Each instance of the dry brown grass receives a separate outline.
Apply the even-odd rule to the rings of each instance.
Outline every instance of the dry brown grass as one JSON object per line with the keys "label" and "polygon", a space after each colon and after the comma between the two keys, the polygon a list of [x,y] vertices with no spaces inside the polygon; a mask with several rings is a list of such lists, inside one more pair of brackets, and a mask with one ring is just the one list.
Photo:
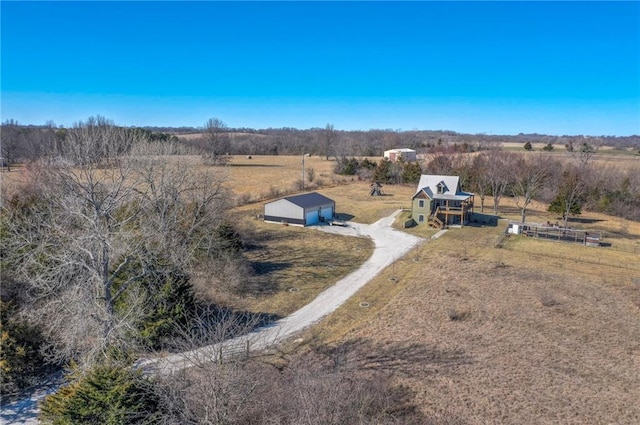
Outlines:
{"label": "dry brown grass", "polygon": [[321,292],[352,271],[370,256],[373,248],[371,240],[366,238],[348,238],[322,232],[309,228],[273,224],[253,219],[245,214],[236,215],[238,221],[245,220],[240,224],[250,244],[244,254],[255,272],[236,292],[229,288],[206,285],[212,279],[206,273],[195,280],[200,292],[205,294],[208,298],[235,309],[273,314],[285,316],[306,305]]}
{"label": "dry brown grass", "polygon": [[[625,149],[615,149],[611,147],[603,146],[589,160],[591,163],[600,167],[605,166],[611,167],[623,170],[640,170],[640,155],[637,154],[638,150],[629,148]],[[556,145],[553,151],[547,152],[541,149],[546,145],[542,143],[532,143],[533,151],[527,152],[522,148],[524,144],[514,143],[503,143],[502,146],[505,150],[530,155],[543,155],[563,161],[577,161],[580,157],[580,152],[574,152],[572,153],[565,150],[563,146]]]}
{"label": "dry brown grass", "polygon": [[[584,424],[607,423],[633,424],[640,422],[640,388],[637,384],[640,378],[640,268],[635,254],[627,249],[593,248],[510,236],[501,250],[494,247],[507,221],[502,220],[499,227],[468,227],[450,230],[441,238],[424,244],[418,252],[411,253],[358,293],[335,313],[306,335],[306,340],[316,343],[339,344],[350,342],[356,347],[362,367],[388,370],[396,376],[397,383],[407,385],[415,391],[417,402],[427,416],[438,419],[453,418],[464,423],[527,423],[548,424],[563,423]],[[624,229],[625,247],[639,248],[640,224],[611,219]],[[597,224],[606,227],[607,217],[585,214],[585,218],[606,220]],[[398,277],[397,283],[389,279],[392,274]]]}
{"label": "dry brown grass", "polygon": [[[640,223],[585,212],[575,227],[603,231],[609,248],[595,248],[516,237],[503,238],[502,248],[495,248],[497,239],[502,239],[507,219],[520,217],[511,198],[502,202],[499,227],[468,227],[450,230],[442,238],[426,242],[384,272],[330,316],[303,336],[305,343],[352,346],[361,367],[389,371],[397,382],[413,389],[417,403],[430,418],[446,420],[452,418],[460,423],[553,424],[640,423],[640,267]],[[221,299],[238,308],[284,315],[302,305],[366,259],[370,248],[368,240],[337,237],[307,229],[267,224],[254,218],[262,209],[262,201],[235,209],[236,221],[254,236],[254,247],[246,255],[263,268],[254,282],[254,294],[242,296],[211,290],[210,297]],[[236,194],[268,193],[272,184],[290,188],[301,176],[301,158],[295,157],[234,158],[227,170],[229,183]],[[370,223],[398,208],[409,206],[414,187],[383,187],[388,196],[376,198],[368,196],[368,183],[346,180],[318,191],[336,200],[338,211],[358,221]],[[543,205],[533,204],[527,219],[540,222],[557,221]],[[306,166],[315,168],[317,176],[330,172],[333,163],[317,158],[306,159]],[[419,226],[410,231],[428,238],[434,230]]]}

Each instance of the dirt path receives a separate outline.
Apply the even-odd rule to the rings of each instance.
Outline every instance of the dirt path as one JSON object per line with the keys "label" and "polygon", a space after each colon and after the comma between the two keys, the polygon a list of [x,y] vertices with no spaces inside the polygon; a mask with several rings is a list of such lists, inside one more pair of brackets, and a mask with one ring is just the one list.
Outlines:
{"label": "dirt path", "polygon": [[[150,373],[156,372],[169,374],[191,366],[197,362],[218,359],[222,352],[223,357],[246,351],[260,351],[285,340],[314,324],[335,310],[384,269],[421,242],[420,238],[393,229],[391,226],[399,211],[370,225],[348,222],[346,227],[334,226],[321,226],[315,227],[320,231],[359,237],[369,237],[374,241],[375,247],[372,256],[355,271],[345,277],[318,295],[313,301],[287,317],[269,326],[261,328],[247,335],[195,350],[171,355],[158,359],[146,359],[138,362],[138,367]],[[3,406],[0,424],[35,424],[37,397],[26,400],[22,400],[11,405]]]}

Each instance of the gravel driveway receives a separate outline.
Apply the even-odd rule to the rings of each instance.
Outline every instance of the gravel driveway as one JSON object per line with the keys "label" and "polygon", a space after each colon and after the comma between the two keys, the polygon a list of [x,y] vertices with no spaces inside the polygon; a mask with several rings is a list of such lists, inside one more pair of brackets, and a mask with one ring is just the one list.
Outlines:
{"label": "gravel driveway", "polygon": [[[370,225],[348,222],[346,227],[324,225],[311,227],[308,229],[359,237],[369,237],[374,241],[375,247],[372,256],[355,271],[345,277],[318,295],[313,301],[287,317],[277,321],[269,326],[263,327],[246,335],[217,344],[182,353],[175,354],[158,359],[146,359],[138,362],[138,366],[148,372],[172,373],[190,366],[198,361],[218,358],[220,352],[234,354],[249,347],[251,351],[259,351],[281,342],[307,328],[335,310],[384,269],[420,243],[423,239],[395,230],[391,226],[400,210]],[[3,407],[0,417],[0,424],[37,424],[36,409],[38,397],[28,398]]]}
{"label": "gravel driveway", "polygon": [[336,309],[385,268],[404,255],[423,240],[422,239],[396,230],[391,227],[399,211],[370,225],[348,222],[346,227],[322,225],[308,228],[332,233],[358,237],[369,237],[374,241],[375,247],[373,255],[355,271],[345,277],[321,293],[311,302],[287,317],[277,321],[269,326],[263,327],[244,336],[188,352],[180,353],[158,359],[150,359],[139,362],[139,366],[146,370],[157,370],[163,373],[169,373],[188,367],[196,361],[218,358],[220,352],[233,353],[246,350],[259,351],[274,345],[292,336],[315,323]]}

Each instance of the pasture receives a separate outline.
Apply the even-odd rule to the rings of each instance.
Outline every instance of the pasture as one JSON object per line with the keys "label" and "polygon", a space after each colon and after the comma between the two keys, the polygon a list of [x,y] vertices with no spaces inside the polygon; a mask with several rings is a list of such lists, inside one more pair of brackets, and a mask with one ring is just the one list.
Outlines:
{"label": "pasture", "polygon": [[[429,239],[436,231],[423,226],[406,230],[426,239],[422,245],[387,269],[329,317],[281,349],[284,353],[322,347],[339,350],[356,362],[362,374],[373,369],[386,372],[396,383],[409,389],[423,412],[437,423],[631,424],[640,422],[640,266],[640,223],[588,212],[568,224],[581,229],[603,232],[607,247],[597,248],[504,235],[507,220],[520,218],[514,200],[506,197],[501,203],[498,226],[471,226],[450,230],[437,240]],[[201,271],[194,279],[200,295],[238,309],[284,316],[300,307],[364,261],[372,250],[369,240],[330,235],[313,230],[265,223],[257,218],[265,201],[296,191],[302,175],[302,157],[233,157],[227,167],[209,167],[210,172],[222,173],[237,205],[230,213],[248,242],[246,258],[255,273],[233,291],[211,284],[211,271]],[[307,156],[304,168],[314,168],[316,180],[307,186],[335,200],[338,213],[357,222],[371,223],[399,208],[409,208],[414,186],[384,186],[385,197],[370,197],[368,182],[332,174],[333,161]],[[546,205],[534,203],[529,208],[528,221],[557,221],[557,217],[546,211]],[[3,192],[19,175],[18,171],[2,175]],[[198,157],[183,157],[186,166],[202,167]],[[636,157],[625,157],[630,167],[635,167]],[[400,228],[405,215],[398,218],[396,226]]]}
{"label": "pasture", "polygon": [[[581,229],[604,232],[608,247],[597,248],[504,235],[507,220],[520,218],[514,200],[506,197],[501,203],[498,226],[468,226],[462,229],[451,229],[437,241],[428,239],[436,231],[422,226],[406,230],[426,238],[424,243],[385,271],[338,310],[285,349],[289,351],[331,346],[356,362],[363,373],[371,369],[386,371],[397,384],[410,388],[423,412],[438,423],[635,423],[639,422],[640,334],[640,223],[588,212],[568,224]],[[347,181],[319,190],[336,201],[337,211],[357,221],[370,223],[398,208],[408,208],[414,186],[385,186],[386,197],[370,197],[367,182]],[[528,220],[541,222],[558,220],[546,210],[546,205],[534,203],[529,207]],[[261,203],[238,208],[248,217],[261,209]],[[300,239],[318,236],[312,229],[299,229]],[[231,170],[241,182],[239,170],[250,170],[250,165]],[[278,225],[263,231],[281,232]],[[401,228],[402,216],[395,225]]]}

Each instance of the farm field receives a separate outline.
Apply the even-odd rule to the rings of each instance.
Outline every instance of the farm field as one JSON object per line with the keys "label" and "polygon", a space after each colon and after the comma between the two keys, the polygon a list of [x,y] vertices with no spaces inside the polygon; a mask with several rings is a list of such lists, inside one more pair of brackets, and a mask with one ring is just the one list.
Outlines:
{"label": "farm field", "polygon": [[[637,149],[616,149],[604,146],[599,149],[597,153],[591,157],[590,161],[599,166],[609,166],[614,168],[628,170],[640,167],[640,155],[637,154]],[[523,147],[524,144],[514,143],[502,143],[502,147],[506,150],[519,153],[525,153],[529,155],[543,155],[563,160],[564,161],[569,161],[580,155],[578,152],[570,153],[562,146],[556,146],[552,152],[546,152],[541,149],[546,145],[543,143],[532,143],[532,151],[526,152]]]}

